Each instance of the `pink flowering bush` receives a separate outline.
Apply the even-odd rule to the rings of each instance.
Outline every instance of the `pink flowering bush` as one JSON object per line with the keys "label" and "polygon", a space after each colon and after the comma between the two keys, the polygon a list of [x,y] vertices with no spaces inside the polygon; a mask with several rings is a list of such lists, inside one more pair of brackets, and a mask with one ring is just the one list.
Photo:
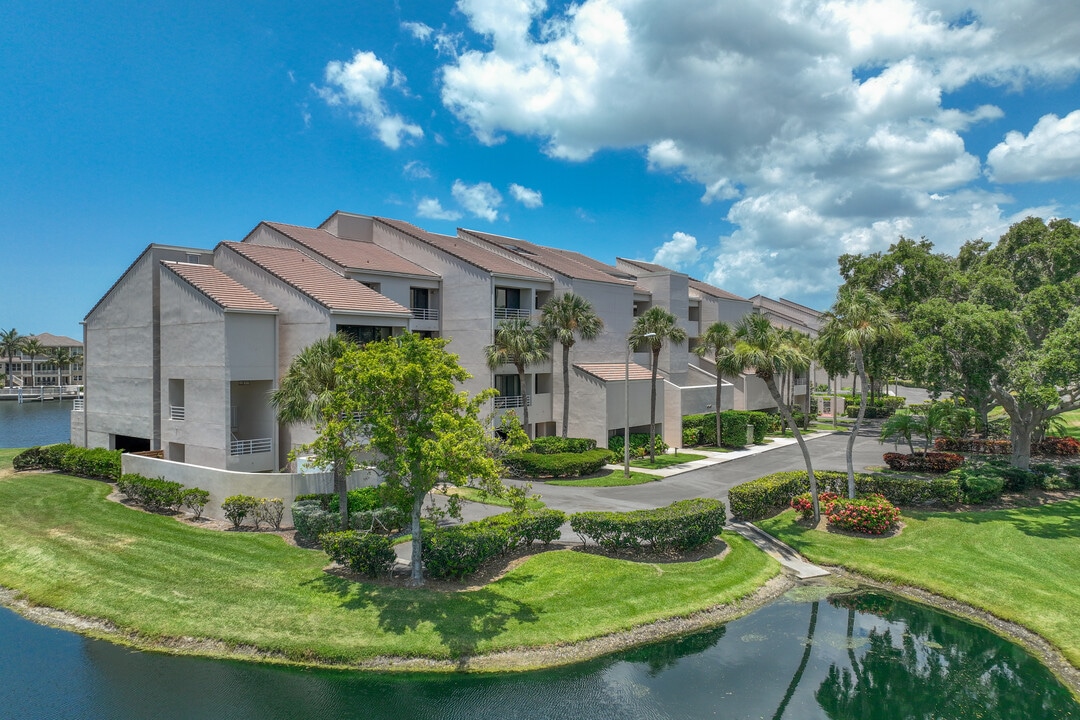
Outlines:
{"label": "pink flowering bush", "polygon": [[854,499],[839,498],[831,503],[826,515],[829,526],[852,532],[873,535],[880,535],[896,527],[900,517],[900,511],[881,495],[874,494]]}
{"label": "pink flowering bush", "polygon": [[[803,520],[810,520],[813,516],[813,510],[811,494],[807,492],[792,498],[790,506],[799,512]],[[839,497],[837,493],[826,491],[819,493],[819,507],[824,514],[829,514],[832,503]]]}

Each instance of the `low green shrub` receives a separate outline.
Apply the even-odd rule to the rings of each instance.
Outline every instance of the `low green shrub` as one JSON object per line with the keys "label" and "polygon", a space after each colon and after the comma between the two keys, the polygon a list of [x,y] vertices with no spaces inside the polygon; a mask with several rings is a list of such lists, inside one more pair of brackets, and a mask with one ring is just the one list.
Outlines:
{"label": "low green shrub", "polygon": [[531,445],[530,452],[540,454],[581,453],[596,450],[596,441],[591,438],[565,438],[554,436],[536,438]]}
{"label": "low green shrub", "polygon": [[13,466],[15,470],[30,469],[47,469],[60,470],[68,474],[114,482],[118,480],[121,474],[121,452],[117,450],[109,450],[102,448],[86,448],[76,447],[69,444],[31,448],[13,459]]}
{"label": "low green shrub", "polygon": [[611,452],[603,449],[596,449],[579,453],[541,454],[535,453],[515,453],[507,456],[504,461],[507,470],[512,476],[521,477],[543,478],[548,477],[556,478],[575,477],[594,474],[611,461]]}
{"label": "low green shrub", "polygon": [[162,478],[148,478],[138,474],[124,474],[117,481],[117,489],[133,501],[151,511],[157,511],[165,509],[177,510],[183,502],[183,493],[185,489],[181,483],[171,481],[167,481]]}
{"label": "low green shrub", "polygon": [[192,513],[196,519],[201,518],[202,513],[206,505],[209,501],[210,495],[208,491],[198,488],[184,488],[181,493],[180,501],[182,505],[188,508]]}
{"label": "low green shrub", "polygon": [[880,535],[896,527],[900,517],[900,511],[881,495],[874,494],[854,499],[838,498],[832,502],[826,517],[828,525],[844,530],[861,534]]}
{"label": "low green shrub", "polygon": [[374,578],[390,574],[396,558],[390,539],[381,535],[347,530],[343,531],[323,533],[318,539],[324,552],[336,562],[364,576]]}
{"label": "low green shrub", "polygon": [[998,499],[1002,494],[1004,487],[1004,480],[996,474],[983,474],[978,471],[960,472],[959,483],[963,501],[968,504],[982,504]]}
{"label": "low green shrub", "polygon": [[883,454],[883,459],[890,469],[897,471],[912,472],[946,473],[959,467],[964,463],[964,457],[955,453],[939,452],[916,453],[912,454],[891,452]]}
{"label": "low green shrub", "polygon": [[251,514],[254,522],[255,528],[258,529],[261,522],[265,522],[270,525],[276,530],[280,530],[282,521],[284,514],[284,501],[279,498],[260,498],[257,505]]}
{"label": "low green shrub", "polygon": [[751,424],[754,429],[754,443],[761,443],[772,429],[773,416],[768,413],[756,411],[743,411],[727,410],[720,413],[722,429],[720,443],[716,439],[716,414],[710,413],[683,416],[683,441],[685,448],[697,445],[740,447],[746,445],[746,427]]}
{"label": "low green shrub", "polygon": [[421,550],[427,575],[435,579],[461,579],[477,571],[484,562],[507,551],[510,546],[510,536],[506,529],[494,523],[482,523],[476,522],[436,529],[421,536]]}
{"label": "low green shrub", "polygon": [[721,532],[726,517],[723,502],[708,498],[697,498],[677,502],[662,508],[624,512],[583,512],[570,515],[571,528],[586,542],[589,538],[606,550],[638,550],[647,545],[658,551],[666,550],[687,551],[708,543]]}
{"label": "low green shrub", "polygon": [[313,542],[322,534],[341,530],[340,516],[339,512],[330,512],[326,510],[319,497],[297,496],[305,499],[299,499],[293,503],[291,509],[296,535],[302,539]]}
{"label": "low green shrub", "polygon": [[[648,433],[630,433],[630,453],[632,458],[641,457],[648,455],[649,437]],[[622,435],[616,435],[609,438],[608,445],[608,449],[614,453],[617,457],[622,457],[624,453],[624,443]],[[669,446],[663,440],[658,433],[655,437],[655,453],[659,455],[665,453]]]}
{"label": "low green shrub", "polygon": [[[864,415],[865,419],[885,418],[889,417],[906,404],[906,398],[897,396],[878,396],[872,400],[868,397]],[[845,413],[848,418],[857,418],[862,395],[855,394],[842,396],[845,402]]]}
{"label": "low green shrub", "polygon": [[[754,520],[764,518],[787,506],[793,497],[809,490],[809,482],[805,471],[792,471],[771,474],[733,487],[729,490],[728,500],[733,517],[742,520]],[[820,483],[824,473],[819,472],[814,474]]]}
{"label": "low green shrub", "polygon": [[1068,481],[1072,489],[1080,489],[1080,465],[1072,465],[1064,468],[1062,473],[1064,478]]}
{"label": "low green shrub", "polygon": [[560,537],[560,528],[566,521],[566,514],[561,511],[552,509],[543,509],[520,512],[510,512],[490,517],[480,522],[496,525],[505,529],[508,534],[508,549],[528,546],[538,540],[546,546]]}
{"label": "low green shrub", "polygon": [[259,505],[259,500],[251,496],[240,494],[228,497],[222,502],[221,507],[225,515],[233,524],[233,528],[239,528],[244,520],[250,516],[254,515],[256,509]]}
{"label": "low green shrub", "polygon": [[399,508],[392,506],[386,506],[379,508],[355,512],[350,515],[350,527],[355,530],[372,533],[387,534],[404,527],[409,521],[411,515],[402,512]]}
{"label": "low green shrub", "polygon": [[702,431],[700,428],[686,427],[684,426],[682,433],[682,443],[683,447],[691,447],[703,444],[702,439]]}
{"label": "low green shrub", "polygon": [[[813,503],[811,494],[808,492],[795,496],[790,502],[790,506],[798,512],[799,512],[803,520],[810,520],[813,516]],[[822,513],[827,514],[832,504],[839,496],[837,493],[827,491],[818,493],[819,509]]]}
{"label": "low green shrub", "polygon": [[1034,444],[1032,452],[1039,455],[1062,456],[1073,456],[1080,455],[1080,442],[1071,437],[1047,437],[1040,442]]}
{"label": "low green shrub", "polygon": [[13,469],[17,471],[34,470],[60,470],[63,456],[67,451],[73,449],[73,445],[66,443],[52,445],[31,447],[16,455],[12,461]]}

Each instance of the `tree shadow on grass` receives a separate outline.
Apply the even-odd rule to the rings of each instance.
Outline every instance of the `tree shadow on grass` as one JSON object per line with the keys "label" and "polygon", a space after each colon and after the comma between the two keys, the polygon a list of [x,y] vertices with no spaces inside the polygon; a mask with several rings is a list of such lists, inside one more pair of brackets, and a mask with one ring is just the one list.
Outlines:
{"label": "tree shadow on grass", "polygon": [[984,511],[972,511],[947,514],[949,518],[973,524],[980,524],[990,522],[1007,522],[1023,533],[1029,536],[1049,539],[1080,538],[1080,512],[1075,502],[1057,502],[1033,507]]}
{"label": "tree shadow on grass", "polygon": [[[470,658],[477,654],[480,645],[504,633],[511,623],[522,624],[538,622],[539,615],[532,606],[487,587],[460,592],[443,592],[421,588],[406,589],[356,582],[330,574],[325,574],[302,584],[340,598],[342,608],[353,610],[374,609],[378,612],[379,627],[387,633],[400,634],[429,626],[461,670],[468,668]],[[534,575],[515,574],[498,580],[498,586],[523,585],[534,580]]]}

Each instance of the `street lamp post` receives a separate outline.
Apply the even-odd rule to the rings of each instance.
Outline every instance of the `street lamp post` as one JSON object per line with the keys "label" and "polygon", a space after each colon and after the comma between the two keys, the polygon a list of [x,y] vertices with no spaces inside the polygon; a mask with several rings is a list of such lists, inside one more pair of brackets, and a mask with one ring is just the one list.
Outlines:
{"label": "street lamp post", "polygon": [[[629,397],[629,369],[632,341],[628,338],[626,347],[625,368],[624,399],[625,420],[624,435],[624,478],[630,479],[630,442],[629,438],[630,420]],[[655,337],[656,333],[647,333],[640,338],[642,339]]]}

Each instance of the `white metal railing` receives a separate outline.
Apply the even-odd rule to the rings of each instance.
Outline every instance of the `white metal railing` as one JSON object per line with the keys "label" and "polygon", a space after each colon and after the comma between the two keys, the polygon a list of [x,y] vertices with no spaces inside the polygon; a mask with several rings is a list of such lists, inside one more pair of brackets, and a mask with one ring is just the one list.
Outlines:
{"label": "white metal railing", "polygon": [[420,320],[428,320],[435,321],[439,320],[439,310],[435,308],[424,308],[414,307],[411,308],[412,318]]}
{"label": "white metal railing", "polygon": [[260,439],[240,440],[235,440],[230,443],[230,455],[234,456],[243,455],[248,455],[272,451],[272,438],[258,438]]}
{"label": "white metal railing", "polygon": [[499,307],[494,307],[494,319],[506,319],[527,318],[531,317],[532,314],[530,310],[526,309]]}
{"label": "white metal railing", "polygon": [[531,406],[531,395],[517,395],[515,396],[498,396],[493,399],[494,407],[497,409],[522,407],[527,404]]}
{"label": "white metal railing", "polygon": [[184,406],[170,406],[170,420],[176,420],[181,421],[185,420],[186,414],[186,410]]}
{"label": "white metal railing", "polygon": [[85,412],[85,398],[76,398],[73,402],[73,412]]}

